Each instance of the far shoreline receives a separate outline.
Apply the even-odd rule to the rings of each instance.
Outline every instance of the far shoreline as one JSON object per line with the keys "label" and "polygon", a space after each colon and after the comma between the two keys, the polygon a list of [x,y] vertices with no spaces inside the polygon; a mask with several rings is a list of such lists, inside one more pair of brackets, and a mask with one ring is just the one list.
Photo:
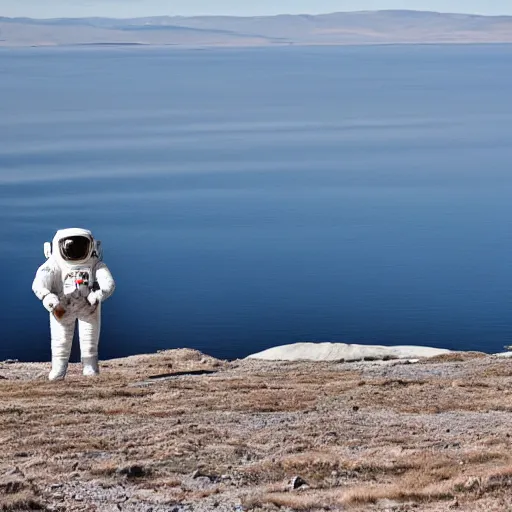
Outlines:
{"label": "far shoreline", "polygon": [[257,50],[299,48],[365,48],[370,47],[374,48],[389,47],[499,47],[512,47],[512,42],[504,41],[470,41],[408,42],[385,42],[377,43],[373,42],[363,43],[338,43],[334,44],[288,43],[260,45],[221,44],[215,45],[186,45],[177,43],[157,44],[134,42],[117,43],[107,42],[100,42],[65,44],[55,44],[3,45],[0,40],[0,50],[41,49],[104,49],[127,48],[190,50],[198,51],[215,50]]}

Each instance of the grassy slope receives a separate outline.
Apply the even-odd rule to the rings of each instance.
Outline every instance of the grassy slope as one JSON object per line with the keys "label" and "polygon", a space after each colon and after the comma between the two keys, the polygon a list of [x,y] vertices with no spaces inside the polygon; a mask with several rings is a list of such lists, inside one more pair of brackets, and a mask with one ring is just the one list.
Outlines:
{"label": "grassy slope", "polygon": [[[220,362],[189,349],[104,362],[100,379],[84,380],[75,366],[65,383],[51,384],[46,381],[47,364],[0,364],[0,511],[43,506],[59,510],[106,510],[122,502],[122,510],[164,510],[187,503],[190,510],[232,510],[243,505],[245,510],[316,510],[325,506],[337,511],[345,507],[364,510],[410,510],[401,503],[416,504],[420,510],[444,511],[459,503],[464,511],[503,510],[512,505],[512,460],[509,427],[512,408],[512,362],[470,354],[449,356],[415,365],[367,363],[266,363],[255,361]],[[288,483],[294,476],[301,476],[309,486],[291,491]]]}

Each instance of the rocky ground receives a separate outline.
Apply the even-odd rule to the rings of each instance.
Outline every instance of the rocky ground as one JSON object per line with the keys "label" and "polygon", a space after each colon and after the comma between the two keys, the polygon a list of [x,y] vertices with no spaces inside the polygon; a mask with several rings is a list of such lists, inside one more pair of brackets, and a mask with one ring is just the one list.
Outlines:
{"label": "rocky ground", "polygon": [[293,510],[482,511],[512,511],[512,361],[471,353],[446,355],[410,365],[395,361],[355,363],[267,362],[251,360],[225,362],[188,349],[103,362],[100,378],[84,379],[74,364],[66,381],[52,384],[46,380],[49,364],[0,363],[0,510],[189,512]]}

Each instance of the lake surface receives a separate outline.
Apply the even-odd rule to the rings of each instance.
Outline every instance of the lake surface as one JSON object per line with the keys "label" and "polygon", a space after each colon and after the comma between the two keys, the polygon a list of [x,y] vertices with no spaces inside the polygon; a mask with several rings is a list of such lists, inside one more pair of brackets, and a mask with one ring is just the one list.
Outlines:
{"label": "lake surface", "polygon": [[337,341],[373,344],[410,344],[492,352],[512,343],[512,46],[432,46],[194,50],[131,48],[21,49],[0,51],[0,266],[2,270],[0,359],[50,360],[48,316],[30,290],[35,271],[44,260],[43,245],[60,227],[86,227],[104,242],[105,259],[117,281],[117,293],[105,304],[100,352],[103,359],[176,347],[196,348],[218,357],[237,358],[272,346],[301,341]]}

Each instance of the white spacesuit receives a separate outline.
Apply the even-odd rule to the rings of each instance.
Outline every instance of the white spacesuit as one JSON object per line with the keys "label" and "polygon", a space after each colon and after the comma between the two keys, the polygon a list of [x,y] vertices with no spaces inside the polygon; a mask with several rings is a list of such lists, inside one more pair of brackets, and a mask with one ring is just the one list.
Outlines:
{"label": "white spacesuit", "polygon": [[109,270],[102,261],[101,242],[95,241],[90,231],[76,228],[58,230],[52,243],[45,243],[44,249],[47,260],[37,271],[32,288],[36,296],[42,301],[44,306],[50,313],[52,368],[48,378],[53,381],[64,379],[68,367],[76,321],[78,320],[81,357],[84,375],[93,376],[99,374],[98,357],[98,348],[101,319],[101,303],[113,294],[116,285]]}

